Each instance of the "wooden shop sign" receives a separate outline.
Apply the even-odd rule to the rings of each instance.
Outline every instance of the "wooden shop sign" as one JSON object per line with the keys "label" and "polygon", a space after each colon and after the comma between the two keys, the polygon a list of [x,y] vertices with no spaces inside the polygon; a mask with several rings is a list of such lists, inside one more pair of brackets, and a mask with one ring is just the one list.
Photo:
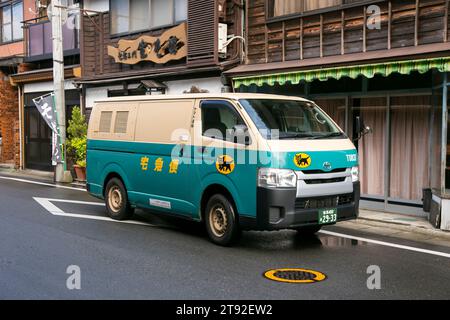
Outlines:
{"label": "wooden shop sign", "polygon": [[172,60],[178,60],[187,56],[187,33],[186,22],[166,31],[160,37],[142,36],[134,40],[119,40],[118,47],[108,46],[108,55],[114,58],[116,63],[129,64],[131,65],[136,64],[142,61],[150,61],[159,64],[164,64]]}

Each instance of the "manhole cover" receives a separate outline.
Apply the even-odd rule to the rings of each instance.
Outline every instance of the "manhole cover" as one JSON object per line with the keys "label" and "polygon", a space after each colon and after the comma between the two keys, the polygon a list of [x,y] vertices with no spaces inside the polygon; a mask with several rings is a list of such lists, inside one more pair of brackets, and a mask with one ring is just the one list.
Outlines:
{"label": "manhole cover", "polygon": [[320,272],[312,270],[300,269],[273,269],[275,270],[270,270],[264,273],[264,275],[267,279],[279,282],[294,283],[313,283],[322,281],[326,279],[326,275]]}

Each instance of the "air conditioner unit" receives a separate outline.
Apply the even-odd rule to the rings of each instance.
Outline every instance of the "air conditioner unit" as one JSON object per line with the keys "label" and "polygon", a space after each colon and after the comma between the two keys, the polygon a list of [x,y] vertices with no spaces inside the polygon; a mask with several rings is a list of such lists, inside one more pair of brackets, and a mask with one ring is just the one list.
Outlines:
{"label": "air conditioner unit", "polygon": [[218,32],[218,52],[220,57],[222,58],[226,58],[227,52],[227,46],[226,46],[228,39],[228,28],[227,24],[221,23],[219,23]]}

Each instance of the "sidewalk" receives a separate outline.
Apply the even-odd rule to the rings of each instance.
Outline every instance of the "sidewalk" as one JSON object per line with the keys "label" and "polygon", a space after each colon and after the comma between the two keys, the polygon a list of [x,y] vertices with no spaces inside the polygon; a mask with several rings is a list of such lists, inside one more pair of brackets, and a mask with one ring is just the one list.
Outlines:
{"label": "sidewalk", "polygon": [[341,226],[370,233],[409,240],[429,243],[435,245],[450,247],[450,232],[433,228],[426,218],[401,214],[373,211],[361,209],[359,218],[356,220],[340,223]]}
{"label": "sidewalk", "polygon": [[[49,172],[33,170],[16,170],[13,168],[8,166],[0,165],[0,176],[5,176],[13,178],[30,180],[38,182],[56,184],[58,184],[54,182],[54,172]],[[69,186],[77,188],[86,188],[86,183],[84,182],[75,181],[69,184],[60,184],[62,185]]]}

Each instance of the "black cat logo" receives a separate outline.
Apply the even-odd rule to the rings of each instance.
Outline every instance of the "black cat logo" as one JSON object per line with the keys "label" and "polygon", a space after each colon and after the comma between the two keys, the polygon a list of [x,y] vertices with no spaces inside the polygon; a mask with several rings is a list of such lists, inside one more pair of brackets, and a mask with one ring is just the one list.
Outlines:
{"label": "black cat logo", "polygon": [[225,172],[230,172],[232,171],[231,167],[231,163],[230,163],[224,162],[226,163],[220,163],[219,166],[219,170]]}
{"label": "black cat logo", "polygon": [[229,156],[226,155],[224,156],[219,157],[216,163],[216,167],[219,172],[226,175],[232,173],[234,170],[235,166],[233,158],[232,158]]}
{"label": "black cat logo", "polygon": [[301,168],[306,168],[310,166],[311,164],[311,157],[307,154],[300,153],[295,156],[295,160],[294,161],[297,166]]}

